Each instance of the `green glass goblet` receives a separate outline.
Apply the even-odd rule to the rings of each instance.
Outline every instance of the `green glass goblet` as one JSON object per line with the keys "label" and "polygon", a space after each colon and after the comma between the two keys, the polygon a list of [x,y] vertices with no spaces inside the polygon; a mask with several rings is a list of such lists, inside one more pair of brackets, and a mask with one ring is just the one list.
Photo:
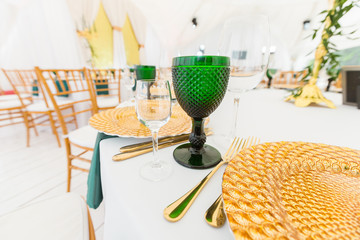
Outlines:
{"label": "green glass goblet", "polygon": [[230,68],[230,58],[222,56],[184,56],[173,58],[172,74],[175,94],[178,102],[184,110],[193,119],[192,132],[189,138],[189,143],[181,145],[175,149],[173,154],[176,161],[180,164],[190,168],[203,169],[212,167],[221,161],[221,156],[218,150],[211,146],[206,144],[206,135],[204,131],[204,121],[220,104],[226,92],[229,78]]}
{"label": "green glass goblet", "polygon": [[134,91],[136,90],[137,80],[155,79],[156,79],[156,68],[155,66],[143,65],[135,65],[135,74],[136,78],[135,83],[132,89]]}
{"label": "green glass goblet", "polygon": [[156,68],[155,66],[141,65],[136,65],[135,67],[136,79],[138,80],[151,79],[155,79],[156,77]]}

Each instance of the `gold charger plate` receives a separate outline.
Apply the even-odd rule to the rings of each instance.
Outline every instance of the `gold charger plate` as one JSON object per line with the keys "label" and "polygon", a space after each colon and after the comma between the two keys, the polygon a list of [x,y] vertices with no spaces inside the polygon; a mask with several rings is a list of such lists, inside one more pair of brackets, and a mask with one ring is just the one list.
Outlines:
{"label": "gold charger plate", "polygon": [[241,151],[228,165],[223,176],[222,190],[223,190],[224,207],[227,214],[229,223],[236,239],[360,239],[360,151],[352,149],[321,144],[298,142],[277,142],[257,145]]}
{"label": "gold charger plate", "polygon": [[[106,110],[96,114],[89,119],[89,124],[96,129],[109,135],[114,135],[122,137],[135,137],[140,138],[151,137],[151,133],[149,129],[142,124],[140,122],[137,118],[136,113],[134,107],[121,107],[123,108],[118,108]],[[180,106],[176,105],[172,107],[172,114],[169,122],[162,127],[159,132],[159,136],[173,136],[185,133],[191,132],[192,125],[192,121],[190,117],[182,110]]]}

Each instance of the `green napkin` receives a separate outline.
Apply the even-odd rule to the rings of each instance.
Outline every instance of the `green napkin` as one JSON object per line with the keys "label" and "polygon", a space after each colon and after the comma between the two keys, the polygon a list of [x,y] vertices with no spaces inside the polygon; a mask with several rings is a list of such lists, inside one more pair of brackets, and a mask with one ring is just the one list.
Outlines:
{"label": "green napkin", "polygon": [[32,83],[32,95],[35,96],[39,96],[39,88],[37,79],[34,79]]}
{"label": "green napkin", "polygon": [[97,135],[92,158],[90,170],[88,175],[88,179],[87,184],[88,184],[87,197],[87,202],[88,206],[95,209],[99,206],[103,199],[102,186],[101,182],[100,169],[100,153],[99,148],[101,140],[109,138],[113,138],[118,136],[110,136],[100,132]]}
{"label": "green napkin", "polygon": [[[69,91],[69,87],[66,80],[61,80],[62,82],[62,85],[61,85],[60,81],[56,79],[55,81],[56,87],[60,93],[67,91]],[[63,95],[59,95],[59,97],[69,97],[69,94],[61,94]],[[63,84],[64,88],[64,90],[62,86]]]}
{"label": "green napkin", "polygon": [[109,95],[109,91],[107,89],[109,88],[108,84],[108,80],[106,79],[102,79],[104,80],[94,80],[95,84],[96,91],[96,95]]}

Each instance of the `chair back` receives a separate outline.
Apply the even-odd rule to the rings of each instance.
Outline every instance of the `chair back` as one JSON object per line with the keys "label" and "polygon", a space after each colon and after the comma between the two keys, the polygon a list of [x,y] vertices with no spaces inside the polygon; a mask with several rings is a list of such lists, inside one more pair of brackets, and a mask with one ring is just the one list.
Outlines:
{"label": "chair back", "polygon": [[108,97],[112,97],[117,98],[118,102],[118,105],[121,101],[121,91],[120,87],[121,73],[121,69],[87,69],[88,75],[92,84],[93,84],[94,94],[96,100],[101,98]]}
{"label": "chair back", "polygon": [[[63,134],[67,135],[69,132],[67,125],[69,119],[77,116],[80,114],[89,113],[94,114],[98,111],[96,106],[93,87],[89,79],[87,72],[85,68],[79,69],[41,69],[38,67],[34,67],[38,77],[52,103],[59,120]],[[69,113],[64,110],[69,108],[73,108],[73,112]]]}
{"label": "chair back", "polygon": [[282,71],[278,73],[277,73],[272,80],[272,84],[275,88],[276,86],[277,85],[302,85],[301,80],[306,74],[308,72],[304,71]]}
{"label": "chair back", "polygon": [[44,94],[43,87],[38,80],[38,78],[34,69],[22,70],[9,70],[1,69],[6,77],[7,78],[23,106],[25,106],[36,101],[44,101],[46,106],[49,107],[48,102]]}

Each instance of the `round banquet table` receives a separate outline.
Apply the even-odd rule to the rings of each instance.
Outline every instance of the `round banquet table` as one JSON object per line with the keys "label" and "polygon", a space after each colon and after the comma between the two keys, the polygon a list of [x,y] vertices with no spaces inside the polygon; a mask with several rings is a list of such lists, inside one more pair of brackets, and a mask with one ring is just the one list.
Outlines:
{"label": "round banquet table", "polygon": [[[208,183],[185,215],[180,221],[173,223],[167,221],[163,216],[163,209],[168,205],[179,198],[207,175],[211,170],[195,170],[186,168],[176,163],[171,155],[176,146],[159,150],[159,156],[162,160],[170,162],[173,168],[173,173],[168,179],[158,182],[152,182],[142,179],[139,174],[139,168],[147,162],[152,160],[152,154],[150,153],[120,162],[112,162],[112,156],[118,152],[121,146],[143,141],[135,138],[112,138],[101,141],[100,146],[101,177],[103,189],[105,209],[104,234],[104,239],[140,239],[153,240],[200,239],[234,239],[228,223],[218,229],[208,226],[204,219],[204,214],[207,209],[221,193],[222,176],[226,166],[221,167]],[[302,141],[344,146],[356,149],[360,149],[360,111],[355,107],[342,105],[342,95],[334,93],[325,93],[326,97],[334,102],[338,109],[332,109],[321,106],[312,106],[304,108],[297,107],[292,103],[283,102],[284,98],[288,93],[284,90],[264,89],[257,89],[241,95],[237,135],[241,137],[254,136],[259,137],[262,142],[287,141]],[[233,97],[228,93],[219,107],[210,117],[209,126],[213,128],[214,135],[208,137],[207,142],[218,149],[223,154],[227,147],[222,141],[222,135],[228,133],[232,124]]]}

